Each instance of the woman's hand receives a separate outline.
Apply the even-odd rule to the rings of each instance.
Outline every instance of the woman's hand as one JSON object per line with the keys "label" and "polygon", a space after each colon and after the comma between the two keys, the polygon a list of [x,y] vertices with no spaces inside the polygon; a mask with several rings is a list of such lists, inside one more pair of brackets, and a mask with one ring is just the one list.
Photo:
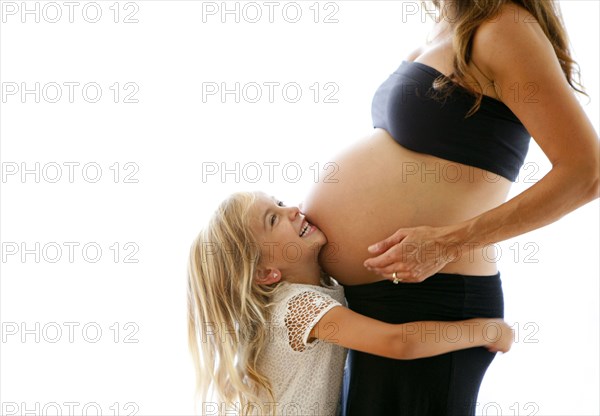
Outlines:
{"label": "woman's hand", "polygon": [[444,266],[457,258],[460,251],[460,245],[456,242],[448,242],[448,227],[440,227],[420,226],[418,227],[400,229],[391,236],[370,246],[367,250],[375,256],[368,259],[364,262],[364,266],[371,271],[397,283],[402,282],[414,283],[421,282],[441,270]]}

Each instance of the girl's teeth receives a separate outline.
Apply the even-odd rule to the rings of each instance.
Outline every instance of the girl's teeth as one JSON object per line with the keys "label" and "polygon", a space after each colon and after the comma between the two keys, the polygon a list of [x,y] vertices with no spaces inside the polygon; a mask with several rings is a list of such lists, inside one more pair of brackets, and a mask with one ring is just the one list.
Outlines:
{"label": "girl's teeth", "polygon": [[300,234],[300,237],[303,237],[307,231],[308,231],[310,226],[308,225],[310,224],[306,224],[303,228]]}

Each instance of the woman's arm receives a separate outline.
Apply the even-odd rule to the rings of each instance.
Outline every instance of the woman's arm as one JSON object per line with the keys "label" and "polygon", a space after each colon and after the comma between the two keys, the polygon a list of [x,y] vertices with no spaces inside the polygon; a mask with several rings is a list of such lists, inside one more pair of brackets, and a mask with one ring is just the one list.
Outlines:
{"label": "woman's arm", "polygon": [[486,319],[480,318],[454,322],[424,321],[402,324],[389,324],[361,315],[341,306],[336,306],[329,310],[312,329],[308,340],[316,338],[351,349],[390,358],[407,360],[434,356],[462,349],[484,346],[493,352],[500,351],[505,352],[509,350],[513,340],[512,329],[502,319]]}
{"label": "woman's arm", "polygon": [[[377,257],[365,260],[365,266],[387,278],[394,272],[405,282],[419,282],[435,273],[452,260],[457,247],[478,248],[505,240],[550,224],[599,196],[599,148],[597,135],[567,82],[552,46],[539,25],[523,10],[519,8],[521,19],[515,23],[514,13],[503,13],[497,20],[483,24],[476,33],[473,44],[473,60],[486,75],[494,80],[495,87],[504,102],[522,122],[553,165],[551,171],[536,184],[504,204],[462,223],[441,227],[419,227],[402,229],[370,250]],[[426,253],[446,253],[446,256],[427,256]]]}
{"label": "woman's arm", "polygon": [[550,42],[533,18],[525,18],[525,11],[520,9],[521,20],[514,22],[514,13],[504,13],[497,22],[488,23],[479,29],[475,38],[473,53],[475,59],[494,81],[503,101],[522,122],[553,165],[552,170],[534,186],[499,207],[462,224],[455,233],[462,240],[474,242],[491,243],[504,240],[538,228],[553,222],[579,207],[599,197],[600,148],[597,135],[567,81]]}

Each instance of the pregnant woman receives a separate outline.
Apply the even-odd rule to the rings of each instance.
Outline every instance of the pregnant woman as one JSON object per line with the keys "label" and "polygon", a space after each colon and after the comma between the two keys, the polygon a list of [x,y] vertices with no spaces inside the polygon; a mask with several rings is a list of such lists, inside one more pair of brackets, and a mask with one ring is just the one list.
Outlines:
{"label": "pregnant woman", "polygon": [[[322,268],[345,286],[349,307],[359,313],[395,324],[421,320],[451,320],[503,316],[503,296],[499,271],[490,258],[496,258],[488,246],[546,225],[598,197],[599,149],[597,135],[575,97],[574,66],[558,10],[551,1],[526,0],[432,1],[442,13],[432,32],[432,40],[409,56],[375,93],[372,105],[373,133],[332,160],[339,167],[336,183],[317,183],[304,201],[304,213],[328,236],[328,244],[319,254]],[[352,350],[349,356],[350,372],[345,412],[348,416],[381,415],[473,415],[481,380],[495,355],[482,348],[472,348],[435,357],[409,361],[395,361]],[[507,201],[508,193],[524,161],[532,136],[552,163],[551,172],[528,190]]]}

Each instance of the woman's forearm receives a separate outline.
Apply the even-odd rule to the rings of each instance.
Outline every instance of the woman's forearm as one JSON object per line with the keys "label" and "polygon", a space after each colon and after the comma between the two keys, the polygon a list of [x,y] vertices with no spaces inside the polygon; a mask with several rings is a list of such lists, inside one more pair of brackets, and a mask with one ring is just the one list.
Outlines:
{"label": "woman's forearm", "polygon": [[387,238],[376,243],[368,248],[374,257],[365,260],[364,265],[367,269],[379,274],[390,280],[396,278],[404,283],[415,283],[420,282],[442,269],[445,265],[467,255],[470,257],[474,251],[481,250],[486,246],[532,231],[555,221],[599,196],[598,173],[598,143],[594,142],[593,150],[578,163],[555,162],[553,169],[537,183],[517,196],[495,208],[463,222],[438,227],[422,226],[400,229]]}
{"label": "woman's forearm", "polygon": [[588,166],[574,167],[556,166],[535,185],[503,204],[474,218],[451,227],[450,231],[446,236],[447,242],[451,244],[460,243],[475,249],[520,235],[552,223],[581,206],[599,197],[597,156],[596,161]]}

